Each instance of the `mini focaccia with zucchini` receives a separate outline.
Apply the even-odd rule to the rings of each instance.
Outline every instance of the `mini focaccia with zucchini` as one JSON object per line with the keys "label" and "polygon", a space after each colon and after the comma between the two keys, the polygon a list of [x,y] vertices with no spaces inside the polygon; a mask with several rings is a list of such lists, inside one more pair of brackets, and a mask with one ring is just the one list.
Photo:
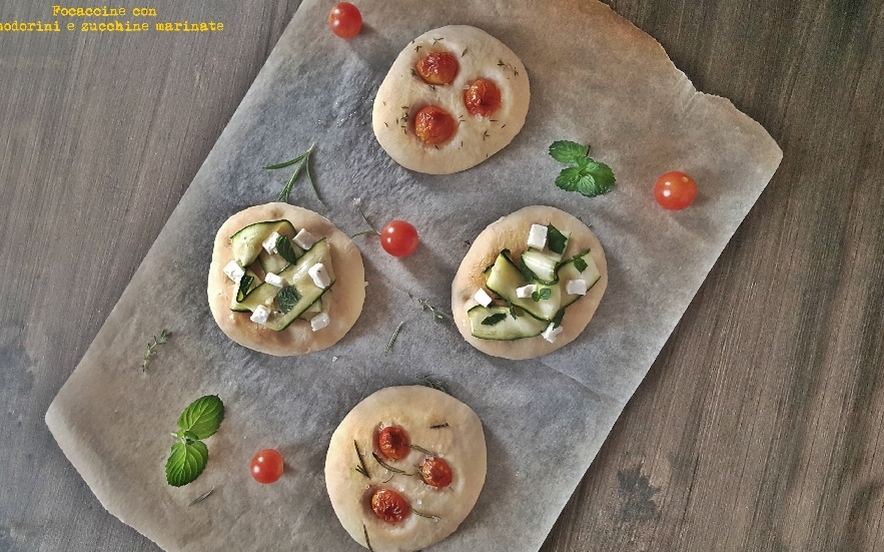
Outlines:
{"label": "mini focaccia with zucchini", "polygon": [[215,238],[208,279],[208,298],[212,314],[222,331],[234,341],[253,350],[277,356],[299,355],[324,349],[338,342],[355,323],[361,312],[365,296],[364,266],[360,252],[350,238],[321,215],[303,208],[279,202],[250,207],[233,215],[223,223]]}
{"label": "mini focaccia with zucchini", "polygon": [[530,95],[527,72],[517,55],[501,42],[481,29],[464,25],[451,25],[429,31],[412,40],[397,57],[379,88],[373,106],[373,130],[380,145],[398,163],[408,169],[431,174],[449,174],[473,167],[507,146],[520,131],[527,117]]}
{"label": "mini focaccia with zucchini", "polygon": [[410,552],[428,547],[453,533],[472,510],[484,484],[487,466],[485,438],[480,420],[470,407],[444,392],[424,386],[401,386],[382,389],[365,398],[346,415],[332,435],[325,462],[325,479],[332,506],[343,527],[357,543],[375,552]]}
{"label": "mini focaccia with zucchini", "polygon": [[452,286],[452,311],[459,331],[470,344],[489,355],[515,360],[534,358],[551,352],[571,342],[585,329],[595,312],[607,285],[607,268],[603,249],[597,238],[583,222],[562,210],[546,206],[528,206],[492,223],[475,239],[457,271]]}

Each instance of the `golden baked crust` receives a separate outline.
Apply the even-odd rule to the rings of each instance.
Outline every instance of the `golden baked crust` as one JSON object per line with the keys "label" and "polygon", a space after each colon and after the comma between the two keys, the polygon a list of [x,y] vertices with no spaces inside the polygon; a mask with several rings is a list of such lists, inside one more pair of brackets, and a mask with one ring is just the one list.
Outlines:
{"label": "golden baked crust", "polygon": [[[410,552],[429,546],[453,533],[470,512],[478,499],[486,474],[486,447],[481,423],[477,415],[468,406],[447,394],[425,386],[402,386],[382,389],[367,397],[349,412],[332,435],[325,464],[326,485],[332,505],[342,525],[355,541],[366,547],[366,533],[375,552]],[[413,444],[447,461],[453,472],[453,481],[448,487],[437,489],[424,484],[419,476],[398,474],[389,471],[371,455],[379,452],[376,443],[377,432],[390,424],[407,430]],[[371,493],[378,488],[391,488],[407,499],[413,510],[439,519],[430,519],[413,513],[401,522],[389,523],[376,516],[369,505]],[[407,457],[396,461],[387,461],[389,466],[411,473],[427,454],[413,448]],[[357,446],[369,477],[357,470],[361,463],[357,451]]]}
{"label": "golden baked crust", "polygon": [[[462,25],[451,25],[429,31],[413,40],[397,57],[379,88],[373,107],[373,130],[381,146],[400,165],[419,172],[433,174],[449,174],[467,169],[483,161],[509,144],[521,129],[526,119],[530,96],[529,82],[526,70],[517,56],[500,41],[478,28]],[[431,104],[443,107],[459,124],[451,140],[437,146],[427,145],[415,136],[411,122],[418,110]],[[428,53],[442,50],[450,52],[458,59],[460,69],[454,81],[446,85],[430,86],[413,73],[416,62]],[[463,88],[479,78],[485,78],[493,81],[501,91],[501,108],[490,117],[473,116],[467,111],[463,102]]]}
{"label": "golden baked crust", "polygon": [[[596,311],[607,285],[607,267],[603,249],[599,241],[586,225],[575,217],[561,210],[547,206],[530,206],[521,209],[494,222],[479,234],[464,257],[452,283],[452,310],[457,327],[464,338],[480,351],[493,356],[514,360],[534,358],[554,351],[573,341],[586,327]],[[581,298],[567,308],[561,325],[563,331],[552,344],[541,336],[510,341],[499,341],[479,339],[472,336],[467,310],[477,304],[473,297],[478,289],[485,286],[483,271],[492,264],[502,250],[509,249],[516,259],[526,248],[526,238],[532,224],[551,224],[561,231],[571,233],[565,259],[590,248],[601,277],[597,283]]]}
{"label": "golden baked crust", "polygon": [[[310,210],[285,203],[275,202],[248,208],[233,215],[221,226],[216,235],[208,277],[207,293],[211,312],[222,331],[234,341],[253,350],[277,356],[291,356],[322,350],[338,342],[355,323],[361,312],[365,296],[364,266],[360,252],[350,238],[334,226],[329,220]],[[279,332],[250,321],[250,313],[233,312],[230,308],[236,288],[222,270],[232,258],[231,235],[251,223],[287,218],[296,229],[305,228],[316,237],[327,237],[331,246],[332,264],[335,270],[336,282],[323,296],[329,299],[330,325],[314,333],[307,321],[297,321],[284,330]]]}

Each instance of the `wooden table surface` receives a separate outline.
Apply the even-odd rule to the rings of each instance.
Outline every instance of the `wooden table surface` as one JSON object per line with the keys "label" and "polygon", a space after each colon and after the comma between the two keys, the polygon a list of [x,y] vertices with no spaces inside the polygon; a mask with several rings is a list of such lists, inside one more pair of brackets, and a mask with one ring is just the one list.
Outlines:
{"label": "wooden table surface", "polygon": [[[549,536],[542,551],[636,550],[859,551],[884,549],[884,395],[884,0],[672,0],[613,0],[610,6],[661,42],[675,62],[702,91],[724,96],[770,131],[785,153],[779,170],[729,244],[617,424]],[[297,8],[298,0],[222,2],[160,0],[150,3],[160,20],[223,21],[224,31],[211,33],[165,33],[0,32],[0,273],[4,276],[0,291],[0,551],[157,551],[155,545],[105,511],[61,452],[42,420],[46,409],[91,342]],[[0,22],[54,20],[51,3],[2,2]],[[107,435],[125,446],[126,435]]]}

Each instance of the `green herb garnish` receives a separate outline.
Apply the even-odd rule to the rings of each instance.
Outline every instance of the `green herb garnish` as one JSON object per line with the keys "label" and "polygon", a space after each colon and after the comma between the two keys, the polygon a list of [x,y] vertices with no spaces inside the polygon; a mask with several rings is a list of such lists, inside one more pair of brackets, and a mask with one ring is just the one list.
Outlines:
{"label": "green herb garnish", "polygon": [[422,377],[422,385],[450,395],[450,393],[446,386],[441,380],[433,379],[429,375]]}
{"label": "green herb garnish", "polygon": [[244,275],[241,279],[238,287],[236,300],[239,302],[243,301],[251,288],[254,281],[254,276],[248,275]]}
{"label": "green herb garnish", "polygon": [[288,182],[278,196],[277,201],[284,202],[288,202],[294,184],[300,175],[302,170],[306,172],[307,178],[315,195],[320,202],[322,201],[311,175],[309,164],[311,154],[316,146],[313,143],[308,150],[300,155],[290,160],[281,163],[263,166],[263,169],[273,170],[285,168],[297,164],[298,165]]}
{"label": "green herb garnish", "polygon": [[533,292],[531,297],[534,302],[538,302],[542,300],[548,300],[551,296],[551,288],[543,288]]}
{"label": "green herb garnish", "polygon": [[359,448],[356,440],[354,438],[354,446],[358,460],[359,460],[359,464],[356,468],[356,471],[370,479],[370,475],[361,452]]}
{"label": "green herb garnish", "polygon": [[547,224],[547,246],[549,250],[559,255],[563,254],[567,244],[568,238],[554,226],[551,224]]}
{"label": "green herb garnish", "polygon": [[589,146],[584,146],[574,141],[554,141],[549,149],[549,154],[559,162],[571,165],[562,170],[555,180],[556,185],[567,191],[576,191],[588,197],[592,197],[606,193],[615,185],[615,177],[610,167],[589,157]]}
{"label": "green herb garnish", "polygon": [[142,360],[141,368],[142,372],[146,371],[151,358],[156,354],[156,350],[158,346],[167,342],[171,334],[167,329],[163,329],[159,336],[154,335],[152,341],[148,343],[147,351]]}
{"label": "green herb garnish", "polygon": [[496,313],[486,317],[481,321],[481,325],[488,326],[492,326],[497,324],[501,322],[506,319],[507,315],[506,313]]}
{"label": "green herb garnish", "polygon": [[277,300],[281,312],[285,314],[291,311],[301,298],[301,295],[294,286],[283,286],[277,293]]}
{"label": "green herb garnish", "polygon": [[276,245],[277,253],[287,262],[291,264],[295,264],[298,257],[292,246],[291,240],[287,236],[281,235],[276,239]]}
{"label": "green herb garnish", "polygon": [[183,486],[193,481],[202,473],[208,462],[208,447],[201,441],[213,435],[218,429],[224,417],[224,407],[220,398],[214,395],[209,395],[200,398],[190,404],[181,414],[177,423],[179,431],[173,435],[179,440],[172,447],[165,468],[167,481],[171,486],[178,487]]}
{"label": "green herb garnish", "polygon": [[393,467],[386,463],[381,459],[377,453],[373,452],[372,451],[372,455],[377,462],[384,468],[391,472],[402,475],[409,476],[413,476],[414,474],[409,473],[403,470]]}
{"label": "green herb garnish", "polygon": [[582,255],[578,255],[573,258],[573,265],[576,270],[581,273],[586,270],[588,266],[587,262],[583,259]]}

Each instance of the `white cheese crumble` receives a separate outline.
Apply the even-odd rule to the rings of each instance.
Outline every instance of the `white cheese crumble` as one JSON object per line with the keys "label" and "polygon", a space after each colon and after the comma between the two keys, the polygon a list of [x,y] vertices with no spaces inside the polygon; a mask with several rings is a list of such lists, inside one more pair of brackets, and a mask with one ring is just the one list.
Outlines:
{"label": "white cheese crumble", "polygon": [[286,284],[283,278],[277,274],[270,272],[266,273],[264,281],[269,284],[276,287],[282,287]]}
{"label": "white cheese crumble", "polygon": [[328,326],[330,322],[330,318],[327,312],[323,312],[313,317],[310,321],[312,331],[316,332]]}
{"label": "white cheese crumble", "polygon": [[534,284],[527,284],[527,285],[515,288],[516,297],[520,298],[530,298],[537,290],[537,286]]}
{"label": "white cheese crumble", "polygon": [[280,236],[278,232],[275,231],[269,235],[261,245],[268,254],[274,254],[279,252],[276,245],[277,241]]}
{"label": "white cheese crumble", "polygon": [[308,269],[308,273],[316,286],[322,289],[326,289],[330,285],[331,281],[325,266],[323,263],[316,263]]}
{"label": "white cheese crumble", "polygon": [[317,240],[310,232],[305,229],[301,229],[296,235],[293,240],[298,246],[305,250],[308,250],[313,247]]}
{"label": "white cheese crumble", "polygon": [[268,308],[262,305],[258,305],[250,317],[251,321],[262,325],[267,323],[269,316],[271,312]]}
{"label": "white cheese crumble", "polygon": [[551,343],[555,342],[559,334],[563,331],[563,327],[561,326],[556,327],[554,323],[550,323],[547,328],[543,331],[541,335],[547,341]]}
{"label": "white cheese crumble", "polygon": [[566,290],[567,294],[572,295],[585,295],[587,292],[587,282],[583,279],[576,279],[572,280],[569,280],[566,285]]}
{"label": "white cheese crumble", "polygon": [[479,288],[473,297],[478,303],[484,307],[488,307],[492,301],[492,297],[486,292],[484,288]]}
{"label": "white cheese crumble", "polygon": [[547,239],[548,227],[543,225],[533,224],[532,225],[529,231],[527,242],[528,247],[538,249],[543,249],[546,245]]}
{"label": "white cheese crumble", "polygon": [[224,274],[231,280],[238,285],[245,274],[245,270],[234,260],[231,260],[223,269]]}

